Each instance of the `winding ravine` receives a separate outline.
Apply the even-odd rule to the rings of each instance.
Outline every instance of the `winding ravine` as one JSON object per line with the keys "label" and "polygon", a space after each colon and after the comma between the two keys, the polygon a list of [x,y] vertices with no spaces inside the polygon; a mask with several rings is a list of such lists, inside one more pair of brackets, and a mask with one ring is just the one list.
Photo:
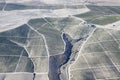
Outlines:
{"label": "winding ravine", "polygon": [[54,56],[50,56],[49,61],[49,80],[60,80],[60,75],[61,71],[60,73],[60,67],[66,63],[67,63],[69,59],[72,52],[72,49],[73,45],[71,43],[72,40],[70,39],[68,35],[64,33],[63,36],[63,40],[65,41],[66,45],[65,50],[63,54],[56,55]]}

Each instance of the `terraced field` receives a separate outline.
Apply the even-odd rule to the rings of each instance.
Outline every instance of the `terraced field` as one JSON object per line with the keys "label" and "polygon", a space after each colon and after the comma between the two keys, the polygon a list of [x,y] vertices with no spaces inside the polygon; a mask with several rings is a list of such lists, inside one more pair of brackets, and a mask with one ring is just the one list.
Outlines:
{"label": "terraced field", "polygon": [[93,80],[101,79],[105,80],[107,79],[112,80],[110,79],[115,80],[119,80],[120,78],[120,71],[119,73],[120,68],[119,63],[120,65],[119,59],[119,55],[120,51],[119,47],[120,41],[119,41],[120,39],[118,33],[119,35],[120,31],[119,30],[115,30],[103,29],[97,28],[99,29],[96,29],[94,33],[89,38],[86,42],[84,46],[81,49],[79,56],[75,62],[75,63],[71,65],[70,70],[70,80],[75,80],[79,79],[84,80],[90,79]]}
{"label": "terraced field", "polygon": [[116,22],[116,21],[120,20],[119,16],[120,17],[119,13],[120,14],[119,10],[120,12],[120,7],[118,6],[97,6],[87,5],[87,7],[91,10],[89,12],[81,14],[76,15],[74,16],[79,17],[90,23],[100,25],[105,25]]}
{"label": "terraced field", "polygon": [[48,70],[48,53],[47,53],[43,38],[44,37],[40,35],[34,31],[28,26],[27,25],[23,25],[19,27],[11,30],[0,33],[0,44],[1,42],[0,49],[1,53],[0,54],[1,63],[0,63],[2,66],[0,68],[0,72],[3,73],[21,72],[27,72],[34,73],[32,72],[41,73],[46,73]]}

